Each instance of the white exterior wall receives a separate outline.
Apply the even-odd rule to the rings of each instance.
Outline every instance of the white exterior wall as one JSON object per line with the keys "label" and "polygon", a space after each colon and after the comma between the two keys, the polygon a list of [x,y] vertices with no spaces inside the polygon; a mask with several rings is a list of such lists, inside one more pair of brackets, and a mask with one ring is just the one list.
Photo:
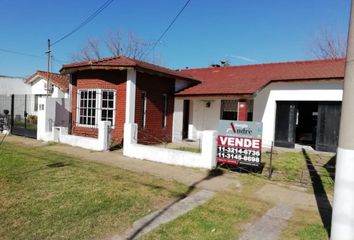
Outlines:
{"label": "white exterior wall", "polygon": [[[40,79],[35,81],[31,83],[31,93],[35,95],[47,95],[46,85],[48,80],[41,78]],[[53,86],[53,92],[50,94],[52,98],[68,98],[68,93],[62,91],[62,90],[55,86]]]}
{"label": "white exterior wall", "polygon": [[[190,116],[193,116],[190,118],[189,127],[188,138],[194,140],[201,139],[203,130],[217,130],[219,121],[220,120],[221,100],[219,99],[209,99],[205,98],[203,99],[195,99],[191,100]],[[207,102],[210,102],[210,107],[206,106]]]}
{"label": "white exterior wall", "polygon": [[342,101],[343,85],[343,81],[337,80],[324,80],[322,81],[294,82],[295,83],[284,82],[271,83],[255,95],[254,103],[253,120],[258,121],[263,123],[263,134],[262,145],[269,148],[274,140],[276,111],[276,101]]}
{"label": "white exterior wall", "polygon": [[[197,140],[202,138],[202,132],[205,130],[217,130],[220,117],[221,103],[221,99],[211,98],[207,98],[194,98],[190,99],[189,125],[188,130],[188,139],[193,140]],[[183,98],[175,98],[175,104],[173,120],[173,141],[176,142],[182,141],[183,119]],[[210,102],[210,107],[206,106],[207,102]]]}

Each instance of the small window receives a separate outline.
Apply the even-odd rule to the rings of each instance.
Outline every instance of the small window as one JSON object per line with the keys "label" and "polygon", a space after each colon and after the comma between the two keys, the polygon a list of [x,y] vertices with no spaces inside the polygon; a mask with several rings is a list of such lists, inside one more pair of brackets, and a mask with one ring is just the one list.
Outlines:
{"label": "small window", "polygon": [[111,122],[111,126],[114,126],[115,105],[115,92],[112,90],[102,90],[102,99],[101,104],[102,102],[101,109],[101,120],[104,121],[109,121]]}
{"label": "small window", "polygon": [[34,111],[38,111],[38,101],[39,95],[35,95],[34,98]]}
{"label": "small window", "polygon": [[146,118],[147,102],[147,93],[146,91],[142,91],[141,96],[142,109],[141,116],[141,127],[144,128],[146,127]]}
{"label": "small window", "polygon": [[237,120],[237,116],[238,112],[237,113],[238,105],[238,100],[222,100],[221,103],[221,114],[220,118],[223,120]]}
{"label": "small window", "polygon": [[167,125],[167,115],[168,103],[168,99],[167,94],[163,94],[163,111],[162,126],[164,129]]}

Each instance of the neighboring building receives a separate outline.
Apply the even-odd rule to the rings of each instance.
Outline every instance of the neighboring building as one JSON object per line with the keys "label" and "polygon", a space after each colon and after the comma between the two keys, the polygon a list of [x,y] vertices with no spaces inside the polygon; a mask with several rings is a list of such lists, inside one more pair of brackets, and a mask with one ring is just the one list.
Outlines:
{"label": "neighboring building", "polygon": [[43,71],[39,70],[33,74],[24,81],[31,86],[31,93],[37,98],[43,96],[49,96],[53,98],[68,98],[69,94],[69,78],[67,75],[63,75],[55,73],[50,73]]}
{"label": "neighboring building", "polygon": [[[20,77],[2,76],[0,76],[0,115],[4,114],[4,110],[12,111],[11,110],[11,95],[18,95],[22,97],[26,94],[31,94],[31,88],[25,83],[25,79]],[[25,108],[24,103],[19,103],[16,98],[15,103],[16,106],[22,105],[22,108],[16,108],[14,109],[14,113],[15,115],[19,115],[23,114]],[[32,114],[32,111],[30,111],[33,107],[30,102],[29,100],[26,104],[28,109],[29,109],[29,114]]]}
{"label": "neighboring building", "polygon": [[173,141],[180,141],[184,139],[198,140],[203,130],[217,130],[219,119],[248,121],[255,120],[263,123],[263,146],[269,147],[274,142],[276,146],[292,147],[296,144],[309,145],[318,150],[329,151],[335,151],[337,146],[344,74],[344,59],[335,59],[331,60],[321,60],[264,64],[223,67],[214,67],[195,69],[191,69],[180,71],[201,80],[200,84],[181,91],[176,94],[173,131]]}
{"label": "neighboring building", "polygon": [[95,61],[88,61],[64,65],[60,72],[66,74],[70,75],[72,114],[72,124],[71,133],[75,135],[93,137],[97,137],[98,133],[97,125],[99,121],[110,121],[112,126],[111,134],[114,142],[122,142],[123,136],[124,123],[138,123],[138,143],[147,143],[170,142],[172,139],[172,131],[174,104],[174,95],[176,91],[180,90],[200,82],[196,79],[184,73],[165,68],[144,62],[120,56],[112,58],[102,59]]}
{"label": "neighboring building", "polygon": [[49,96],[53,98],[68,98],[69,94],[69,80],[68,76],[63,75],[54,73],[50,73],[43,71],[38,70],[33,74],[30,77],[26,78],[25,83],[29,85],[26,86],[30,86],[30,93],[31,95],[27,97],[30,98],[31,106],[31,113],[37,116],[38,112],[38,98],[40,97]]}
{"label": "neighboring building", "polygon": [[0,74],[0,95],[24,94],[30,94],[31,92],[31,88],[26,84],[25,83],[25,79],[20,77],[2,76]]}

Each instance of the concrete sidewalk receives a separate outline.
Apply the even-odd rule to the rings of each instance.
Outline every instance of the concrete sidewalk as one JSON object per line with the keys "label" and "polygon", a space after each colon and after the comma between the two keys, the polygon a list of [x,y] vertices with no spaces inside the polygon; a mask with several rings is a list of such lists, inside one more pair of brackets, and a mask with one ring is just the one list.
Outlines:
{"label": "concrete sidewalk", "polygon": [[155,162],[135,159],[126,157],[122,155],[122,151],[100,152],[92,151],[77,147],[61,144],[50,144],[33,139],[15,136],[11,135],[6,137],[5,142],[17,142],[19,143],[37,147],[41,146],[49,150],[50,150],[74,156],[81,159],[121,168],[134,172],[142,173],[146,173],[165,179],[172,179],[190,186],[192,185],[197,188],[213,191],[240,191],[241,185],[234,175],[226,173],[217,177],[208,177],[209,171],[204,169],[190,168],[164,164]]}

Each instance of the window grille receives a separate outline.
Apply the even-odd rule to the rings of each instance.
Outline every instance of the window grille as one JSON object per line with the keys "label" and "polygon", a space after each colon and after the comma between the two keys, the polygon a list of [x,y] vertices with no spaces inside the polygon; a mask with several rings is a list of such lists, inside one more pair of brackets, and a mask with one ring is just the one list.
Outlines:
{"label": "window grille", "polygon": [[221,114],[220,118],[223,120],[237,120],[238,110],[238,100],[222,100],[221,103]]}

